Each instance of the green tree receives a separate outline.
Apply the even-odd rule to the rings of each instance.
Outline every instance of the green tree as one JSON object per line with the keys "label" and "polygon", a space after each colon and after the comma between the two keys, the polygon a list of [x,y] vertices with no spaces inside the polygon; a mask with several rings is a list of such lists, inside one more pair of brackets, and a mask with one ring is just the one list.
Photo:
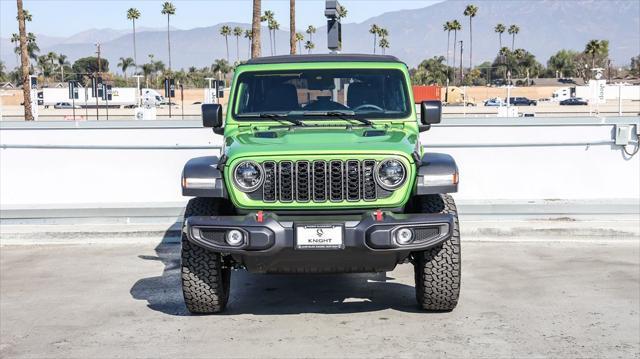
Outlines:
{"label": "green tree", "polygon": [[373,46],[373,51],[374,55],[376,53],[377,41],[377,37],[380,27],[376,24],[372,24],[369,30],[369,33],[373,35],[374,39]]}
{"label": "green tree", "polygon": [[300,55],[302,52],[302,44],[304,40],[304,34],[299,32],[298,31],[295,35],[296,42],[298,43],[299,51]]}
{"label": "green tree", "polygon": [[343,19],[347,17],[348,13],[348,11],[345,6],[341,5],[340,6],[337,10],[338,14],[338,19]]}
{"label": "green tree", "polygon": [[596,66],[605,67],[608,58],[609,52],[609,40],[590,40],[585,47],[584,53],[591,57],[591,67],[596,69]]}
{"label": "green tree", "polygon": [[67,59],[67,56],[62,54],[59,54],[57,57],[58,64],[60,71],[60,79],[61,81],[65,81],[64,74],[65,67],[67,67],[71,65]]}
{"label": "green tree", "polygon": [[555,72],[555,76],[560,78],[576,76],[576,65],[575,60],[577,52],[563,49],[559,51],[555,54],[551,56],[547,62],[548,69]]}
{"label": "green tree", "polygon": [[629,69],[630,75],[631,75],[635,77],[640,77],[640,55],[638,55],[632,58],[631,57],[630,71]]}
{"label": "green tree", "polygon": [[315,44],[311,41],[310,40],[306,41],[304,48],[308,51],[309,55],[314,48],[315,48]]}
{"label": "green tree", "polygon": [[4,63],[1,59],[0,61],[0,81],[6,81],[7,79],[7,77],[6,68]]}
{"label": "green tree", "polygon": [[[90,74],[98,72],[98,58],[93,56],[89,56],[91,57],[86,57],[78,59],[73,63],[72,68],[75,73],[79,73]],[[109,72],[109,61],[103,57],[101,60],[101,68],[102,72]]]}
{"label": "green tree", "polygon": [[228,38],[232,33],[232,31],[230,27],[226,25],[224,25],[220,28],[219,33],[225,38],[226,52],[226,57],[228,63],[229,61],[229,55]]}
{"label": "green tree", "polygon": [[149,88],[149,80],[150,76],[154,73],[154,65],[150,63],[146,63],[141,66],[142,73],[144,77],[145,85],[145,87]]}
{"label": "green tree", "polygon": [[511,51],[514,51],[515,45],[515,37],[520,31],[520,27],[514,24],[515,25],[510,25],[508,32],[512,37],[512,44]]}
{"label": "green tree", "polygon": [[215,60],[211,67],[211,69],[214,73],[218,75],[219,79],[221,74],[224,76],[230,72],[231,72],[232,68],[226,60],[222,59],[218,59],[216,60]]}
{"label": "green tree", "polygon": [[469,67],[472,68],[473,66],[472,56],[473,52],[473,47],[472,26],[472,19],[476,16],[478,11],[478,7],[474,5],[467,5],[464,12],[464,16],[468,16],[469,18],[469,30],[470,42],[469,59],[470,57]]}
{"label": "green tree", "polygon": [[120,57],[120,62],[116,66],[120,67],[123,73],[126,82],[127,76],[127,69],[135,65],[134,59],[129,57],[125,58],[124,57]]}
{"label": "green tree", "polygon": [[136,20],[140,18],[141,14],[139,10],[135,8],[129,8],[127,12],[127,19],[131,21],[132,21],[133,31],[133,54],[134,64],[137,64],[137,57],[136,36]]}
{"label": "green tree", "polygon": [[502,23],[498,23],[494,28],[494,32],[495,32],[498,34],[499,38],[499,48],[500,50],[503,46],[502,45],[502,34],[506,31],[506,27]]}
{"label": "green tree", "polygon": [[273,36],[271,26],[275,18],[275,16],[274,12],[270,10],[266,10],[262,16],[261,17],[261,22],[267,22],[268,30],[269,28],[270,48],[271,49],[270,54],[272,55],[274,54],[273,49]]}
{"label": "green tree", "polygon": [[379,42],[379,47],[381,48],[382,54],[384,54],[386,53],[386,49],[390,47],[390,43],[388,39],[386,38],[381,38]]}
{"label": "green tree", "polygon": [[434,85],[432,84],[442,85],[446,84],[449,70],[449,67],[444,63],[446,60],[444,56],[437,56],[430,59],[427,59],[421,62],[416,69],[412,70],[412,83],[418,85]]}
{"label": "green tree", "polygon": [[236,57],[238,58],[235,60],[239,62],[239,39],[243,34],[243,29],[240,27],[234,27],[233,32],[233,34],[236,38]]}
{"label": "green tree", "polygon": [[161,14],[167,16],[167,30],[168,52],[168,57],[169,71],[170,73],[172,68],[171,63],[171,52],[170,29],[170,16],[175,15],[176,11],[176,8],[171,2],[167,1],[163,3],[162,7]]}
{"label": "green tree", "polygon": [[315,34],[317,30],[314,26],[311,25],[310,24],[306,30],[306,32],[309,36],[309,41],[313,42],[313,37],[312,39],[313,34]]}

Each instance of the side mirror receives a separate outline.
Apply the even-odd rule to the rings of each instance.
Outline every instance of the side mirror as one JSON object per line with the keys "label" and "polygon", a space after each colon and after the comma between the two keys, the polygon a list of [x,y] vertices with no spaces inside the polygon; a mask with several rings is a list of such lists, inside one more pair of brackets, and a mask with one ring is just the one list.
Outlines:
{"label": "side mirror", "polygon": [[222,114],[222,106],[219,104],[204,104],[201,106],[202,114],[203,127],[213,128],[213,130],[222,128],[223,123]]}
{"label": "side mirror", "polygon": [[442,105],[440,101],[423,101],[421,104],[421,109],[420,124],[423,125],[428,126],[432,124],[436,124],[441,122],[442,110]]}

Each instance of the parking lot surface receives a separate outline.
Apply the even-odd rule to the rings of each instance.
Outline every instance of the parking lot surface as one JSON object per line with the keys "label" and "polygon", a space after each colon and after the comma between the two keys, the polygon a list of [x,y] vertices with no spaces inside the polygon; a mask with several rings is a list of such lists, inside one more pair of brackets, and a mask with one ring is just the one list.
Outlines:
{"label": "parking lot surface", "polygon": [[414,297],[412,265],[403,265],[385,275],[269,276],[235,272],[232,277],[232,295],[227,313],[215,316],[190,316],[184,307],[179,281],[179,245],[168,242],[157,244],[143,241],[132,244],[0,246],[0,358],[172,357],[415,357],[419,356],[478,357],[640,357],[640,245],[636,241],[488,242],[463,242],[463,280],[460,305],[451,313],[425,313],[417,309]]}

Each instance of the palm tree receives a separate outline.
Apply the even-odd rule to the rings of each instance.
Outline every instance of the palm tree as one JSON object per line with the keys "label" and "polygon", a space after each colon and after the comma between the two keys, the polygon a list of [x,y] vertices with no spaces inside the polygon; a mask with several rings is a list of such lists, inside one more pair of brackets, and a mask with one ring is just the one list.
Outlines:
{"label": "palm tree", "polygon": [[315,34],[317,30],[314,26],[311,25],[310,24],[306,30],[306,32],[309,36],[309,41],[313,42],[313,37],[312,39],[313,34]]}
{"label": "palm tree", "polygon": [[13,33],[10,41],[15,44],[14,47],[14,52],[16,56],[16,67],[19,62],[20,48],[20,38],[19,34],[15,33]]}
{"label": "palm tree", "polygon": [[[251,58],[261,57],[261,39],[260,41],[261,33],[261,0],[253,0],[252,13],[252,27],[250,35],[251,43]],[[245,32],[245,38],[247,35]]]}
{"label": "palm tree", "polygon": [[253,31],[249,29],[248,29],[244,31],[244,38],[247,38],[249,41],[249,48],[248,57],[251,58],[251,46],[253,35]]}
{"label": "palm tree", "polygon": [[171,72],[171,55],[170,32],[170,17],[171,15],[175,15],[176,11],[176,10],[175,6],[170,2],[168,1],[163,3],[161,14],[166,15],[167,15],[167,34],[168,46],[169,72]]}
{"label": "palm tree", "polygon": [[606,40],[590,40],[585,47],[584,53],[591,56],[592,64],[592,68],[596,68],[596,56],[603,54],[608,53],[608,48],[609,42]]}
{"label": "palm tree", "polygon": [[280,26],[276,19],[269,23],[269,26],[268,26],[271,31],[273,31],[273,51],[274,55],[277,54],[276,38],[277,30],[279,30]]}
{"label": "palm tree", "polygon": [[315,46],[313,42],[309,40],[307,42],[306,40],[305,46],[304,46],[307,51],[308,49],[308,53],[310,54],[312,50],[313,50]]}
{"label": "palm tree", "polygon": [[295,0],[290,0],[290,7],[289,11],[290,17],[290,27],[289,31],[290,37],[290,54],[292,55],[296,54],[296,44],[297,40],[296,38],[295,15]]}
{"label": "palm tree", "polygon": [[373,47],[373,51],[374,55],[376,53],[377,41],[377,35],[380,29],[380,27],[376,24],[372,24],[370,28],[369,33],[373,35],[374,37]]}
{"label": "palm tree", "polygon": [[452,25],[451,21],[447,21],[444,25],[443,23],[443,30],[447,32],[447,57],[446,55],[447,66],[449,66],[450,54],[450,33],[452,30]]}
{"label": "palm tree", "polygon": [[212,71],[218,75],[218,79],[220,74],[224,74],[225,75],[231,71],[231,67],[227,61],[223,59],[217,59],[212,66]]}
{"label": "palm tree", "polygon": [[512,35],[512,45],[511,49],[513,52],[514,48],[515,40],[515,35],[519,33],[520,29],[517,25],[513,24],[515,25],[511,25],[508,30],[508,34]]}
{"label": "palm tree", "polygon": [[59,54],[57,58],[59,67],[61,72],[61,81],[64,82],[64,67],[66,66],[70,66],[70,64],[67,60],[67,56],[62,54]]}
{"label": "palm tree", "polygon": [[243,29],[240,27],[234,27],[233,32],[233,34],[236,38],[236,47],[237,57],[236,61],[239,61],[239,37],[243,35]]}
{"label": "palm tree", "polygon": [[343,6],[341,4],[337,10],[338,14],[338,18],[339,20],[347,17],[348,13],[348,10]]}
{"label": "palm tree", "polygon": [[25,121],[33,121],[34,119],[31,106],[31,88],[29,70],[29,61],[27,45],[27,38],[25,21],[27,21],[26,18],[22,0],[17,0],[18,23],[20,40],[21,64],[21,69],[23,92],[23,98],[25,114]]}
{"label": "palm tree", "polygon": [[146,63],[141,66],[142,74],[143,74],[145,83],[147,88],[149,87],[149,80],[148,80],[151,74],[153,74],[154,70],[154,65],[150,63]]}
{"label": "palm tree", "polygon": [[136,66],[135,65],[134,59],[130,58],[131,57],[123,58],[125,57],[120,57],[120,62],[116,65],[121,68],[126,82],[127,78],[127,69],[132,66]]}
{"label": "palm tree", "polygon": [[498,33],[499,37],[499,48],[502,48],[502,34],[506,31],[506,27],[501,23],[498,23],[494,28],[494,32]]}
{"label": "palm tree", "polygon": [[224,25],[220,28],[219,33],[225,38],[226,50],[226,58],[228,63],[229,61],[229,55],[228,40],[228,36],[230,36],[232,32],[231,28],[229,26],[225,25]]}
{"label": "palm tree", "polygon": [[135,8],[129,8],[127,12],[127,19],[131,21],[132,21],[133,29],[133,44],[134,64],[137,64],[137,58],[136,39],[136,31],[135,24],[136,20],[140,18],[141,14],[139,10]]}
{"label": "palm tree", "polygon": [[382,52],[382,54],[385,54],[386,50],[386,49],[390,47],[390,44],[386,37],[382,37],[379,42],[379,47],[381,48]]}
{"label": "palm tree", "polygon": [[[456,60],[456,56],[457,36],[457,32],[462,30],[462,26],[459,22],[458,20],[452,20],[451,23],[451,30],[454,31],[454,39],[453,60],[453,65],[455,68]],[[455,81],[455,70],[454,72],[454,83]]]}
{"label": "palm tree", "polygon": [[273,42],[272,31],[271,26],[275,16],[274,12],[270,10],[267,10],[263,13],[265,14],[261,16],[261,22],[267,22],[267,23],[269,30],[270,46],[271,50],[270,54],[273,55]]}
{"label": "palm tree", "polygon": [[473,17],[475,17],[478,11],[478,7],[474,5],[467,5],[464,12],[464,16],[468,16],[469,17],[469,21],[470,29],[469,27],[470,41],[470,48],[469,55],[470,59],[469,66],[471,68],[473,67],[472,56],[472,44],[473,46],[472,37],[472,21]]}
{"label": "palm tree", "polygon": [[[24,17],[25,21],[31,22],[33,18],[27,9],[23,10]],[[17,15],[16,20],[19,20],[19,18]]]}
{"label": "palm tree", "polygon": [[301,54],[302,52],[302,43],[304,40],[304,34],[299,32],[298,31],[295,35],[296,42],[298,43],[299,51]]}

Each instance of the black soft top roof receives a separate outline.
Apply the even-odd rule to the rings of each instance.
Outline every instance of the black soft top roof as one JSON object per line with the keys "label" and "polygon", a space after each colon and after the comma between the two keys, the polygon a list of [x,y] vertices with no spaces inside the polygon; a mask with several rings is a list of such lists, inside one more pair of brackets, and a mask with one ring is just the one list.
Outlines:
{"label": "black soft top roof", "polygon": [[285,55],[264,57],[252,58],[245,63],[250,65],[257,64],[270,64],[293,63],[327,62],[386,62],[403,63],[399,59],[393,56],[387,55],[352,54],[307,54],[303,55]]}

